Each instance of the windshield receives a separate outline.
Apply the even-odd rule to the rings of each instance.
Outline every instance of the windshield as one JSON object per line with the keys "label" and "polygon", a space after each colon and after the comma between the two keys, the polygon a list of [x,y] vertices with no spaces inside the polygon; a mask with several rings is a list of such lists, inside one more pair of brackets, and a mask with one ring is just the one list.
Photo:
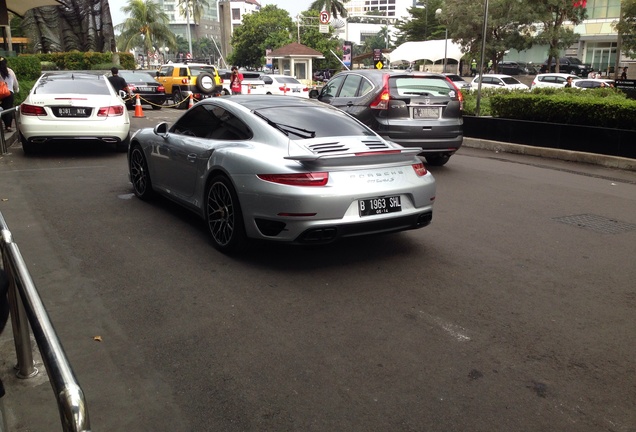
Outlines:
{"label": "windshield", "polygon": [[211,66],[190,66],[190,72],[192,76],[197,76],[202,73],[204,72],[209,73],[213,75],[215,75],[215,68]]}
{"label": "windshield", "polygon": [[80,94],[103,95],[109,95],[111,94],[104,80],[96,78],[94,79],[84,79],[86,78],[75,79],[71,78],[67,79],[62,79],[56,78],[50,79],[44,78],[39,81],[37,87],[33,89],[33,93],[42,94]]}
{"label": "windshield", "polygon": [[569,57],[567,58],[571,64],[574,64],[579,65],[583,63],[577,58]]}

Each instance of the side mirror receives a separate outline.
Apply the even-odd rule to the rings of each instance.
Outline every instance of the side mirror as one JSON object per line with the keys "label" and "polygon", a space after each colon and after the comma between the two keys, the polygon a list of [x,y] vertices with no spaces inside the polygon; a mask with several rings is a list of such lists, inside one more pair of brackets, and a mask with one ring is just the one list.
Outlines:
{"label": "side mirror", "polygon": [[155,134],[164,138],[168,137],[168,123],[166,122],[161,122],[155,126],[153,130]]}
{"label": "side mirror", "polygon": [[319,94],[318,90],[314,89],[313,89],[309,91],[309,98],[315,99],[318,98]]}
{"label": "side mirror", "polygon": [[160,77],[161,76],[159,71],[156,71],[155,75],[157,76],[155,77]]}

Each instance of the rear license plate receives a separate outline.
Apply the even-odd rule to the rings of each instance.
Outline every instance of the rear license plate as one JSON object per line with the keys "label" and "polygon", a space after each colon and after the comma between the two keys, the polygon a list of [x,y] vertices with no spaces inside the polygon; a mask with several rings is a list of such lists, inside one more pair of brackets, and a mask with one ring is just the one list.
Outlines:
{"label": "rear license plate", "polygon": [[421,108],[417,107],[419,108],[413,108],[413,118],[415,119],[432,118],[438,118],[439,116],[439,108],[437,107],[429,107]]}
{"label": "rear license plate", "polygon": [[89,115],[89,111],[85,108],[79,107],[62,107],[58,109],[58,117],[86,117]]}
{"label": "rear license plate", "polygon": [[361,217],[366,216],[397,212],[401,212],[401,201],[399,196],[392,196],[388,197],[376,198],[358,201],[359,213]]}
{"label": "rear license plate", "polygon": [[155,92],[155,87],[138,87],[139,92],[140,91],[147,92]]}
{"label": "rear license plate", "polygon": [[293,88],[292,91],[296,93],[299,93],[300,92],[300,88]]}

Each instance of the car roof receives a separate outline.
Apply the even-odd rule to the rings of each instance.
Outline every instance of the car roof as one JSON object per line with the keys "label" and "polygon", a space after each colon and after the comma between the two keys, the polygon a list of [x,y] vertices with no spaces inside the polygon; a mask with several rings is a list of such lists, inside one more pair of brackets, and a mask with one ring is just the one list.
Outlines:
{"label": "car roof", "polygon": [[[239,104],[251,110],[255,110],[273,107],[303,107],[314,106],[322,108],[333,108],[331,105],[321,102],[316,99],[312,99],[293,97],[282,95],[265,95],[243,94],[227,97],[228,100]],[[212,103],[216,100],[227,99],[222,97],[220,98],[204,99],[201,103]]]}
{"label": "car roof", "polygon": [[[484,77],[488,77],[505,78],[515,78],[511,76],[504,74],[483,74]],[[480,75],[478,75],[473,79],[477,79]]]}
{"label": "car roof", "polygon": [[537,74],[536,77],[554,76],[559,77],[565,77],[563,78],[571,77],[579,79],[581,79],[581,78],[573,74],[565,73],[544,73],[542,74]]}

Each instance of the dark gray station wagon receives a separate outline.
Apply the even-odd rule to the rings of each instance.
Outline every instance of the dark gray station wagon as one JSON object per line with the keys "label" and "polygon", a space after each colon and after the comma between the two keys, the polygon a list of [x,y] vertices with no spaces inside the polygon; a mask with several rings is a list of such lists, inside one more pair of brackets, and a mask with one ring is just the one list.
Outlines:
{"label": "dark gray station wagon", "polygon": [[421,147],[428,164],[440,166],[445,164],[454,153],[461,147],[463,140],[463,96],[458,88],[442,74],[384,70],[352,70],[340,72],[328,81],[317,96],[319,100],[339,108],[353,116],[385,138],[406,147]]}

